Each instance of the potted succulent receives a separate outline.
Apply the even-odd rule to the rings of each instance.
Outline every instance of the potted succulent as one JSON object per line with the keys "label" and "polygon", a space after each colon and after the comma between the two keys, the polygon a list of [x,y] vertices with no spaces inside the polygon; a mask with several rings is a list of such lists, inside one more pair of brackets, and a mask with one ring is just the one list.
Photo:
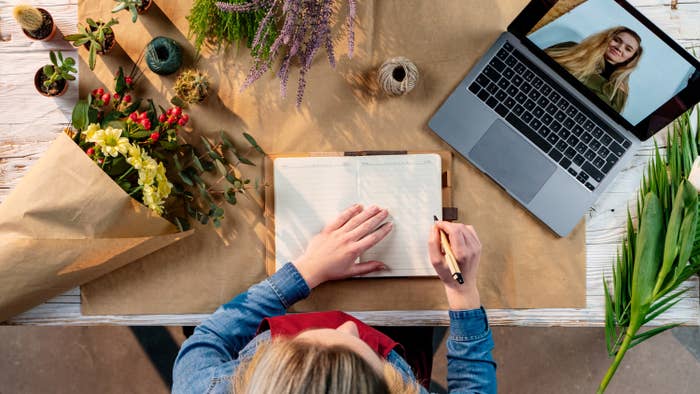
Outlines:
{"label": "potted succulent", "polygon": [[49,12],[44,9],[31,6],[29,5],[21,4],[14,7],[13,12],[13,16],[20,25],[25,35],[33,40],[46,41],[51,40],[54,36],[57,29],[52,17]]}
{"label": "potted succulent", "polygon": [[136,22],[139,14],[144,14],[151,6],[154,0],[115,0],[118,4],[112,9],[112,13],[116,13],[123,10],[128,10],[131,14],[132,18],[132,22]]}
{"label": "potted succulent", "polygon": [[174,89],[177,96],[185,102],[189,104],[194,104],[201,103],[208,95],[209,80],[207,74],[195,69],[189,69],[182,72],[175,81]]}
{"label": "potted succulent", "polygon": [[108,22],[96,21],[90,18],[86,18],[86,24],[78,24],[79,33],[69,35],[65,37],[65,40],[71,42],[73,46],[78,47],[82,45],[89,50],[89,66],[92,71],[95,67],[96,55],[105,55],[116,45],[116,36],[111,26],[118,24],[117,19],[112,19]]}
{"label": "potted succulent", "polygon": [[68,81],[77,79],[70,73],[78,73],[75,67],[75,60],[70,57],[64,59],[62,54],[59,50],[57,53],[50,51],[50,59],[52,64],[48,64],[39,69],[36,73],[34,79],[35,87],[39,93],[47,97],[54,97],[63,95],[66,91],[68,87]]}

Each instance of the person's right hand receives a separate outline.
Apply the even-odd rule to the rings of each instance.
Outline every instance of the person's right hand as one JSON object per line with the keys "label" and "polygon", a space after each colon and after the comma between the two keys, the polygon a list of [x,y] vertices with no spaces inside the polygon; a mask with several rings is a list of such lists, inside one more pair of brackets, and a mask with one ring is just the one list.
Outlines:
{"label": "person's right hand", "polygon": [[313,288],[326,281],[346,278],[369,273],[387,268],[382,262],[376,261],[363,262],[359,264],[355,263],[356,259],[363,253],[386,237],[393,228],[393,224],[389,222],[379,226],[388,216],[387,210],[374,206],[365,209],[361,206],[356,204],[346,210],[310,241],[304,253],[297,259],[293,263],[307,283],[309,287]]}
{"label": "person's right hand", "polygon": [[[477,274],[481,251],[481,244],[473,227],[468,225],[439,221],[433,227],[428,244],[430,260],[438,275],[444,284],[449,306],[453,310],[461,310],[476,309],[480,307],[480,299],[477,287]],[[464,284],[459,284],[452,276],[441,246],[439,229],[443,230],[448,237],[451,248],[457,261],[464,280]]]}

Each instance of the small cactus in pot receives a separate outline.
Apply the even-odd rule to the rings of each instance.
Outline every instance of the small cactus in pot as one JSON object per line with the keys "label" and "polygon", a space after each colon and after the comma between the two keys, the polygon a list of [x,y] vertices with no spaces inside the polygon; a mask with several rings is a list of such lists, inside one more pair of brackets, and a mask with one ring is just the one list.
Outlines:
{"label": "small cactus in pot", "polygon": [[13,16],[20,25],[25,35],[29,38],[34,40],[45,41],[51,40],[55,35],[57,28],[51,15],[45,9],[39,8],[24,4],[21,4],[14,7],[13,12]]}
{"label": "small cactus in pot", "polygon": [[174,89],[177,96],[185,102],[189,104],[194,104],[201,103],[208,96],[209,80],[207,74],[195,69],[189,69],[182,72],[175,81]]}

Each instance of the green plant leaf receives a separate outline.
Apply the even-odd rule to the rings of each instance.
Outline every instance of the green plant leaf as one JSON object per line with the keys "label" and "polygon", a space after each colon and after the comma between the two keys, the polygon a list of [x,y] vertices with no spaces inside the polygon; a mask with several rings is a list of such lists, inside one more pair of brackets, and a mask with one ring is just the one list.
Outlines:
{"label": "green plant leaf", "polygon": [[123,69],[120,65],[117,75],[115,79],[115,92],[123,96],[127,89],[127,86],[123,70]]}
{"label": "green plant leaf", "polygon": [[96,55],[97,47],[96,43],[93,42],[90,46],[89,53],[89,66],[90,70],[94,70],[96,62]]}
{"label": "green plant leaf", "polygon": [[89,116],[88,112],[90,108],[88,102],[85,100],[78,100],[72,111],[72,125],[76,130],[81,131],[86,129],[89,124]]}
{"label": "green plant leaf", "polygon": [[249,134],[245,132],[243,134],[246,139],[251,145],[254,148],[260,153],[262,154],[266,154],[265,153],[262,148],[258,145],[257,141]]}
{"label": "green plant leaf", "polygon": [[225,200],[232,205],[236,205],[237,201],[234,188],[228,188],[224,193]]}
{"label": "green plant leaf", "polygon": [[179,171],[178,174],[181,180],[186,184],[190,186],[194,186],[194,184],[193,182],[185,172],[186,171]]}
{"label": "green plant leaf", "polygon": [[246,158],[241,155],[237,154],[236,155],[236,156],[241,163],[254,166],[256,165],[253,162]]}
{"label": "green plant leaf", "polygon": [[170,101],[174,106],[178,106],[182,108],[186,108],[187,104],[180,98],[177,96],[173,96]]}
{"label": "green plant leaf", "polygon": [[228,137],[224,131],[222,131],[224,130],[220,131],[220,138],[222,141],[223,146],[224,146],[228,149],[235,154],[237,151],[234,144],[233,143]]}
{"label": "green plant leaf", "polygon": [[642,333],[640,333],[634,336],[629,348],[630,349],[641,343],[646,340],[667,330],[680,326],[680,323],[673,323],[651,329]]}
{"label": "green plant leaf", "polygon": [[647,193],[645,197],[645,204],[640,222],[635,255],[634,270],[632,280],[631,305],[631,326],[641,323],[643,317],[651,304],[654,286],[658,269],[658,263],[661,259],[663,254],[663,233],[664,225],[658,197],[652,193]]}
{"label": "green plant leaf", "polygon": [[54,65],[58,66],[57,58],[56,57],[56,53],[55,55],[54,51],[50,51],[49,55],[50,59],[50,60]]}

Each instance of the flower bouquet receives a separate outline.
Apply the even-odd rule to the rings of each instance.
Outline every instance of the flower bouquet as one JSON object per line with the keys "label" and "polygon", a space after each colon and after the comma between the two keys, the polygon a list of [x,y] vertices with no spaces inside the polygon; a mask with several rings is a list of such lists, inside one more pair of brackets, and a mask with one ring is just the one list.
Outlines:
{"label": "flower bouquet", "polygon": [[[192,133],[189,116],[178,107],[156,110],[153,101],[135,99],[131,93],[137,76],[124,74],[120,68],[113,93],[99,87],[75,105],[71,127],[61,134],[0,206],[0,322],[5,320],[46,300],[132,262],[191,234],[189,219],[218,226],[223,218],[224,211],[220,204],[235,204],[238,195],[246,195],[252,187],[238,169],[238,164],[252,164],[222,131],[218,142],[202,137],[200,143],[206,148],[203,154],[185,139]],[[253,138],[245,133],[245,139],[251,143],[250,151],[262,151]]]}

